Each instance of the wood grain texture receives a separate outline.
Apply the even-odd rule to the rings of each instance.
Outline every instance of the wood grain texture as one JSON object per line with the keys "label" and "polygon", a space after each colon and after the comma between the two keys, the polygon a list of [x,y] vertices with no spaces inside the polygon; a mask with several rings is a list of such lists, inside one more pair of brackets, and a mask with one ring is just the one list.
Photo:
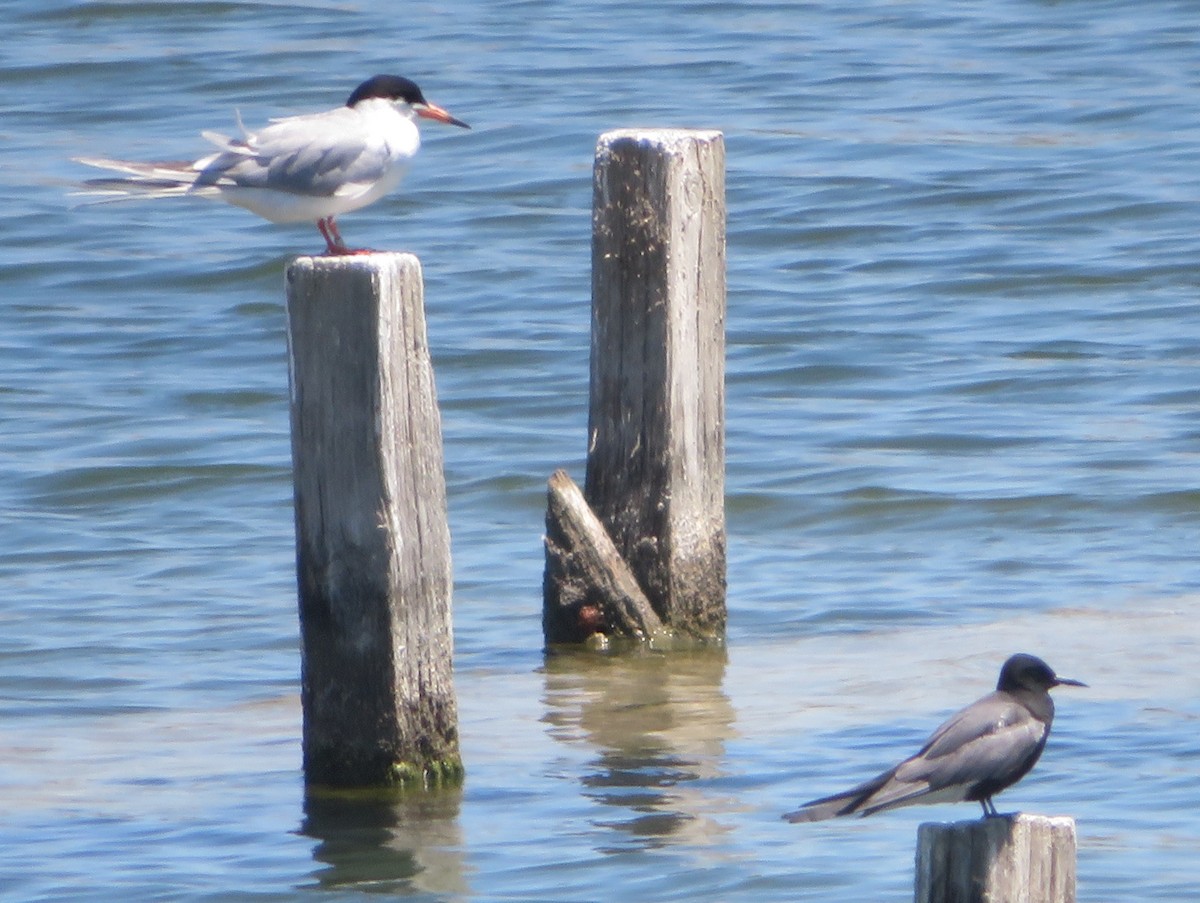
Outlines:
{"label": "wood grain texture", "polygon": [[919,827],[915,889],[915,903],[1076,903],[1076,838],[1073,818],[1018,814],[949,824],[927,823]]}
{"label": "wood grain texture", "polygon": [[665,634],[666,630],[603,526],[587,504],[580,489],[565,471],[559,470],[549,480],[545,539],[547,564],[545,572],[543,626],[546,643],[582,643],[595,633],[644,640]]}
{"label": "wood grain texture", "polygon": [[663,622],[674,631],[701,637],[723,637],[725,624],[724,417],[725,230],[724,143],[719,131],[627,130],[602,134],[598,145],[594,173],[593,252],[593,303],[589,430],[585,494]]}
{"label": "wood grain texture", "polygon": [[440,420],[425,329],[420,261],[408,254],[374,254],[365,256],[297,259],[287,270],[292,436],[301,635],[305,774],[310,783],[346,786],[439,782],[461,773],[452,667],[451,568]]}

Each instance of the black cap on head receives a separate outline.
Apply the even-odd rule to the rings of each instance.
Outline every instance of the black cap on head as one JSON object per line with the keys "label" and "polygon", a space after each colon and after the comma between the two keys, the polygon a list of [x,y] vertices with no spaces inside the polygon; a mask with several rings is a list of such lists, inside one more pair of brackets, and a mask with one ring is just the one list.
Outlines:
{"label": "black cap on head", "polygon": [[372,98],[380,98],[390,100],[401,100],[409,104],[427,104],[420,88],[412,81],[403,77],[391,75],[375,75],[358,86],[352,93],[346,103],[347,107],[354,107],[358,102]]}
{"label": "black cap on head", "polygon": [[1010,692],[1020,689],[1039,689],[1046,690],[1059,685],[1087,686],[1083,682],[1057,676],[1051,667],[1036,656],[1024,653],[1019,653],[1010,657],[1002,667],[997,689]]}

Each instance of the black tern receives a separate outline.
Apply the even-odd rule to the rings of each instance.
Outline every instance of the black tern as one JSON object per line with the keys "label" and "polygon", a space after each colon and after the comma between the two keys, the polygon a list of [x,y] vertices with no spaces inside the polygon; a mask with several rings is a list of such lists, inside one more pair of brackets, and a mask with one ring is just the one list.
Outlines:
{"label": "black tern", "polygon": [[953,715],[931,735],[917,754],[866,782],[844,792],[809,802],[782,817],[789,822],[817,821],[854,814],[863,816],[907,805],[967,801],[980,802],[985,818],[998,815],[991,797],[1023,778],[1038,760],[1044,748],[1054,716],[1054,705],[1048,691],[1057,685],[1088,686],[1080,681],[1059,677],[1042,659],[1021,652],[1010,657],[1002,667],[996,690]]}

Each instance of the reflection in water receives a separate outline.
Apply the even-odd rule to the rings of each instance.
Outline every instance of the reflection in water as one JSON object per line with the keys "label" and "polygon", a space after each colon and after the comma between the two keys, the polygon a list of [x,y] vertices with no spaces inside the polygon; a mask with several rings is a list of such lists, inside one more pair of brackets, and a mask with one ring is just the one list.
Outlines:
{"label": "reflection in water", "polygon": [[315,859],[329,866],[316,874],[321,887],[352,887],[360,891],[392,894],[418,892],[458,895],[467,893],[462,858],[463,841],[458,823],[461,789],[445,789],[423,793],[411,792],[403,795],[315,794],[306,799],[302,833],[320,841],[313,853]]}
{"label": "reflection in water", "polygon": [[545,722],[551,726],[550,735],[566,744],[586,744],[597,751],[590,770],[581,778],[585,796],[616,811],[613,818],[600,818],[595,824],[618,831],[640,847],[657,847],[681,842],[703,843],[726,830],[711,816],[724,806],[706,793],[703,781],[719,777],[726,742],[733,734],[734,710],[721,688],[727,659],[724,647],[661,654],[639,649],[618,656],[571,650],[548,655],[545,664]]}

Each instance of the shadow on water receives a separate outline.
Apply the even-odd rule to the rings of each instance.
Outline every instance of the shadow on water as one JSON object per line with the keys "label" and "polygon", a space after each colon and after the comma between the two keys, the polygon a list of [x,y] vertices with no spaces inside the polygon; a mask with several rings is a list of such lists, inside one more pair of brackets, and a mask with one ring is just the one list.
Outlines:
{"label": "shadow on water", "polygon": [[462,796],[461,788],[393,796],[315,795],[307,797],[301,833],[318,841],[313,853],[314,860],[327,866],[315,874],[318,885],[325,889],[350,888],[365,892],[387,894],[405,893],[462,894],[468,891],[462,853],[464,843],[458,819]]}
{"label": "shadow on water", "polygon": [[682,842],[703,844],[724,830],[712,817],[714,803],[706,798],[705,781],[719,777],[726,742],[734,733],[735,710],[721,688],[728,658],[724,647],[663,654],[639,650],[620,655],[607,655],[584,651],[555,651],[547,656],[543,671],[545,683],[543,720],[556,740],[568,744],[583,744],[597,752],[581,776],[582,795],[599,805],[612,808],[612,816],[597,818],[596,826],[611,829],[624,837],[604,852],[622,852],[630,847],[653,848]]}

